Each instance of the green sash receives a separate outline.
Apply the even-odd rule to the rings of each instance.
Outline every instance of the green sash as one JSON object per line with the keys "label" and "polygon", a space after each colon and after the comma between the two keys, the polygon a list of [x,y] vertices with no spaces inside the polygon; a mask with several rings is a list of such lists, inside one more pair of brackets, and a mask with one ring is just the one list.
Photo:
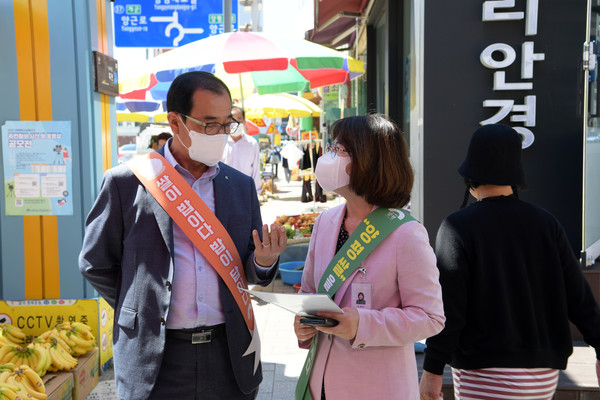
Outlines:
{"label": "green sash", "polygon": [[[331,298],[348,278],[385,237],[406,222],[415,221],[413,217],[399,209],[391,208],[377,208],[368,215],[361,223],[339,251],[335,255],[324,273],[319,284],[318,293],[325,293]],[[316,350],[318,339],[318,333],[313,339],[304,365],[296,387],[295,400],[312,400],[308,384]]]}

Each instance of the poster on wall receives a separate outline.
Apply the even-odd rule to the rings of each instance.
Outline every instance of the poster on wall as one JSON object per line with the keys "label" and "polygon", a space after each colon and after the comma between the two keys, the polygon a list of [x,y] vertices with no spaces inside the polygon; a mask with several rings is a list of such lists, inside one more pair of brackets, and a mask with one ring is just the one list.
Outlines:
{"label": "poster on wall", "polygon": [[71,125],[71,121],[7,121],[2,127],[2,155],[4,170],[4,183],[5,214],[9,216],[53,215],[73,215]]}

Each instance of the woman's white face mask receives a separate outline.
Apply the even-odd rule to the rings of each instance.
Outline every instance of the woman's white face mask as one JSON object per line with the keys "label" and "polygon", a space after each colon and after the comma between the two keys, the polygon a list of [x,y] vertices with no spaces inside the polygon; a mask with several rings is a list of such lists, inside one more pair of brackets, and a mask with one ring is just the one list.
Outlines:
{"label": "woman's white face mask", "polygon": [[208,166],[214,166],[221,160],[228,136],[224,134],[206,135],[193,130],[189,130],[182,120],[182,123],[188,132],[191,142],[190,147],[187,147],[181,140],[179,134],[176,135],[181,143],[188,151],[190,159],[199,162]]}
{"label": "woman's white face mask", "polygon": [[317,164],[315,170],[316,177],[321,187],[327,191],[334,191],[350,184],[350,177],[346,171],[346,167],[351,163],[351,157],[342,157],[337,154],[334,158],[330,153],[326,153],[317,160]]}

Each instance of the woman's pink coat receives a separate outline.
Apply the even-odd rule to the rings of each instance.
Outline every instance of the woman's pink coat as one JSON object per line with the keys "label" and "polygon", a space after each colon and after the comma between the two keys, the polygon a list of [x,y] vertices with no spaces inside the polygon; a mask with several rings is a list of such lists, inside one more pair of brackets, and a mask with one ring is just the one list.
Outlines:
{"label": "woman's pink coat", "polygon": [[[372,284],[372,309],[359,309],[359,324],[355,339],[351,341],[320,333],[317,353],[310,379],[310,388],[313,399],[319,400],[324,378],[327,400],[348,399],[384,399],[419,400],[418,377],[414,349],[414,342],[433,336],[443,329],[445,320],[435,255],[430,245],[426,230],[420,223],[413,221],[404,224],[389,235],[367,257],[360,266],[367,270],[363,280],[362,272],[355,271],[340,288],[335,295],[334,300],[341,308],[353,306],[351,286],[353,282],[366,282]],[[322,212],[315,222],[302,279],[301,292],[316,293],[322,275],[334,255],[340,226],[345,212],[345,204]],[[308,343],[300,343],[300,347],[308,347]]]}

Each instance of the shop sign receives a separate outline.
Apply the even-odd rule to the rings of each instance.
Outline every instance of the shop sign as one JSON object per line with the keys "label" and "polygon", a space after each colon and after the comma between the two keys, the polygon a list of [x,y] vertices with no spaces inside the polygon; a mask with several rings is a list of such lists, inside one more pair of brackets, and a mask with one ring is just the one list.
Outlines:
{"label": "shop sign", "polygon": [[[505,43],[494,43],[487,46],[480,54],[480,62],[487,68],[495,70],[493,77],[493,91],[498,92],[508,92],[515,96],[511,99],[487,99],[483,101],[483,108],[497,108],[496,114],[486,120],[480,121],[480,125],[492,124],[497,123],[510,115],[510,121],[523,125],[512,127],[523,136],[523,148],[529,147],[536,139],[531,129],[536,126],[536,96],[533,92],[534,64],[545,60],[545,53],[536,53],[534,39],[538,32],[538,22],[539,0],[527,0],[525,11],[515,10],[515,0],[496,0],[483,2],[482,21],[487,24],[492,23],[496,24],[504,21],[523,20],[525,27],[520,50]],[[515,62],[519,50],[521,54],[521,81],[508,82],[505,69]],[[524,91],[532,93],[522,97],[518,95]]]}
{"label": "shop sign", "polygon": [[323,87],[323,99],[327,101],[335,101],[337,102],[339,98],[339,85],[335,84],[337,85],[331,85]]}

